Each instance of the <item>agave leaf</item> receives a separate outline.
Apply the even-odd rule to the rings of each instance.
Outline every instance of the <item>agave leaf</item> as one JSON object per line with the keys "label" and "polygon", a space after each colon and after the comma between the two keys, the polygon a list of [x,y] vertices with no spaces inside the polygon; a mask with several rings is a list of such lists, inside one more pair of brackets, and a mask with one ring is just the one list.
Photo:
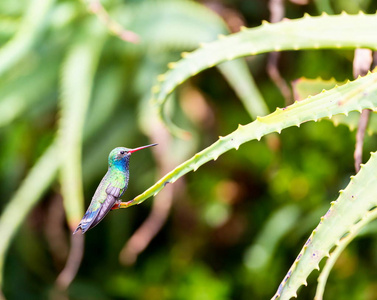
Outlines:
{"label": "agave leaf", "polygon": [[[340,239],[336,244],[336,248],[332,250],[329,257],[318,278],[318,284],[314,300],[322,300],[325,287],[329,274],[336,261],[340,255],[343,251],[354,238],[359,234],[361,230],[365,228],[369,223],[377,218],[377,208],[372,210],[366,211],[361,220],[360,220],[355,224],[348,230],[348,235]],[[360,186],[360,190],[364,188],[364,186]]]}
{"label": "agave leaf", "polygon": [[[124,20],[125,27],[137,32],[140,36],[143,42],[141,46],[145,46],[148,51],[158,52],[158,53],[170,50],[195,49],[200,43],[207,43],[222,37],[230,32],[226,25],[219,16],[209,9],[202,5],[191,1],[163,1],[159,2],[151,2],[128,6],[115,12],[116,18]],[[217,66],[222,74],[236,93],[249,113],[254,119],[258,116],[262,116],[268,114],[268,108],[251,75],[246,62],[242,59],[221,64]],[[162,75],[157,78],[164,81],[164,76]],[[181,55],[184,57],[188,54],[184,51]],[[180,21],[184,18],[185,22]],[[136,46],[130,45],[130,48]],[[191,75],[195,75],[194,71]]]}
{"label": "agave leaf", "polygon": [[[377,201],[377,176],[375,171],[377,167],[377,152],[373,152],[369,160],[366,164],[361,166],[360,172],[356,176],[351,176],[351,180],[345,190],[341,190],[338,199],[332,203],[329,209],[321,219],[319,224],[306,242],[298,256],[280,285],[276,293],[272,299],[289,299],[293,297],[297,297],[297,290],[303,284],[307,284],[306,279],[314,269],[319,269],[319,262],[326,256],[332,256],[323,276],[320,288],[324,287],[325,278],[333,265],[334,261],[345,247],[355,236],[359,230],[369,222],[377,217],[376,209]],[[330,250],[335,244],[339,247],[330,255]],[[319,291],[316,296],[320,297],[323,292]]]}
{"label": "agave leaf", "polygon": [[[320,78],[314,79],[300,78],[294,82],[293,87],[297,100],[303,99],[311,95],[315,95],[319,93],[323,90],[331,89],[333,87],[345,84],[345,82],[338,82],[334,79],[326,80]],[[324,120],[329,120],[336,126],[340,125],[344,125],[348,127],[351,131],[355,130],[358,126],[360,116],[360,112],[350,112],[348,116],[342,115],[338,115],[334,116],[330,119],[324,117]],[[371,112],[368,124],[367,131],[370,135],[377,132],[377,114],[374,112]]]}
{"label": "agave leaf", "polygon": [[255,139],[259,140],[268,133],[276,132],[280,133],[282,130],[291,126],[300,126],[300,124],[309,121],[316,121],[321,118],[326,117],[330,118],[334,115],[341,114],[347,114],[352,111],[360,111],[363,109],[370,109],[374,110],[377,104],[377,73],[369,73],[365,77],[361,77],[344,85],[297,102],[283,109],[279,108],[274,112],[264,117],[259,117],[254,121],[244,126],[240,125],[237,130],[224,137],[221,137],[214,143],[177,167],[163,177],[156,183],[144,192],[123,206],[124,208],[133,205],[141,203],[146,199],[158,193],[166,184],[175,182],[178,178],[191,171],[195,171],[203,164],[211,160],[215,160],[222,154],[233,148],[237,149],[244,143]]}
{"label": "agave leaf", "polygon": [[316,17],[306,16],[300,19],[288,20],[272,24],[265,22],[260,26],[252,29],[245,29],[238,33],[232,34],[216,41],[203,45],[198,49],[188,54],[180,61],[170,64],[170,69],[162,76],[163,80],[153,88],[153,101],[156,105],[160,116],[172,133],[182,135],[181,131],[169,121],[163,109],[168,95],[180,84],[195,74],[203,70],[225,61],[229,61],[239,57],[274,51],[313,49],[366,48],[377,49],[374,29],[377,25],[377,14],[371,15],[360,14],[356,15],[350,15],[344,14],[332,16],[325,15]]}

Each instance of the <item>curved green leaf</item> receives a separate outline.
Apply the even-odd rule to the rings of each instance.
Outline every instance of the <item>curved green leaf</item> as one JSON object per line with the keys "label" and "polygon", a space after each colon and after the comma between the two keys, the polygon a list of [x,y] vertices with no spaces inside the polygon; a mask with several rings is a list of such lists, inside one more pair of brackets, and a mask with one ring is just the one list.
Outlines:
{"label": "curved green leaf", "polygon": [[349,15],[345,14],[332,16],[325,15],[314,17],[307,15],[301,19],[287,20],[277,23],[271,24],[267,22],[258,27],[250,29],[245,29],[240,32],[222,38],[214,42],[205,45],[191,53],[185,55],[185,58],[175,63],[169,64],[170,70],[160,77],[163,81],[153,88],[153,101],[156,105],[160,116],[171,131],[179,136],[183,133],[170,122],[163,109],[167,97],[179,84],[203,70],[225,61],[229,61],[239,57],[274,51],[312,49],[365,48],[377,49],[377,42],[374,29],[377,25],[377,15],[365,15],[360,13],[359,15]]}
{"label": "curved green leaf", "polygon": [[256,139],[259,140],[268,133],[276,132],[280,133],[284,129],[291,126],[300,126],[301,123],[327,117],[331,117],[337,114],[347,114],[352,111],[361,111],[363,109],[370,109],[374,110],[377,104],[377,73],[369,73],[366,77],[361,77],[354,81],[320,94],[295,103],[282,109],[279,108],[273,113],[264,117],[258,117],[255,121],[244,126],[239,125],[238,129],[225,137],[221,137],[214,143],[177,167],[162,178],[150,188],[123,206],[124,208],[132,205],[141,203],[146,199],[158,193],[166,184],[175,182],[178,178],[191,171],[195,171],[202,165],[211,160],[215,160],[222,154],[233,148],[238,149],[240,145],[248,141]]}
{"label": "curved green leaf", "polygon": [[[293,87],[295,95],[298,100],[304,99],[310,95],[315,95],[319,93],[325,89],[330,89],[336,86],[345,84],[345,82],[338,82],[334,79],[326,80],[319,78],[315,79],[301,78],[293,82]],[[329,120],[336,126],[340,125],[344,125],[348,127],[351,131],[355,130],[358,126],[360,115],[358,112],[350,112],[348,116],[340,115],[333,116],[330,120],[326,118],[323,120]],[[372,112],[369,119],[367,129],[368,134],[372,134],[377,133],[377,114],[374,112]]]}
{"label": "curved green leaf", "polygon": [[[202,42],[210,42],[229,33],[225,23],[217,14],[200,4],[190,1],[160,1],[162,2],[145,3],[127,6],[124,10],[115,11],[115,15],[118,15],[117,19],[123,19],[126,28],[129,28],[137,33],[141,38],[142,42],[140,46],[144,46],[147,51],[160,53],[169,50],[195,49]],[[220,71],[234,90],[251,116],[255,119],[258,116],[262,116],[268,114],[268,108],[253,79],[246,63],[243,59],[240,59],[222,64],[218,66]],[[164,75],[160,75],[157,79],[164,80]],[[187,56],[186,51],[181,56]],[[181,22],[183,18],[186,22]],[[132,48],[137,46],[130,45]]]}
{"label": "curved green leaf", "polygon": [[332,254],[334,258],[329,263],[323,276],[327,277],[326,273],[329,272],[334,261],[347,244],[353,239],[358,230],[371,220],[377,217],[376,209],[372,210],[377,204],[377,175],[375,171],[377,167],[377,152],[374,152],[366,164],[361,166],[360,172],[356,176],[351,176],[351,180],[345,190],[341,190],[338,199],[331,203],[330,208],[322,218],[320,222],[307,241],[290,269],[280,285],[276,293],[272,299],[289,299],[297,296],[296,292],[302,284],[307,285],[306,279],[314,269],[319,269],[319,263],[325,256],[329,257],[331,248],[335,245],[339,245],[339,248]]}
{"label": "curved green leaf", "polygon": [[[340,255],[343,251],[348,245],[360,232],[366,225],[377,218],[377,208],[369,211],[365,212],[361,220],[360,220],[348,230],[348,235],[339,240],[336,244],[336,248],[331,252],[329,257],[327,260],[325,265],[320,274],[318,278],[318,284],[314,300],[322,300],[325,287],[329,274],[336,261]],[[359,187],[364,189],[364,186]]]}

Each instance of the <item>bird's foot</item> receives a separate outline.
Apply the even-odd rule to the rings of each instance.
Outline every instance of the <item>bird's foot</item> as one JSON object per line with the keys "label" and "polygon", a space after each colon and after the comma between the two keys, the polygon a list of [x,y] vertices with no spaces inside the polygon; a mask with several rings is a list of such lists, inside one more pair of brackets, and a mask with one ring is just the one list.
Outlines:
{"label": "bird's foot", "polygon": [[117,200],[116,202],[111,209],[111,210],[115,210],[120,208],[122,201],[121,200]]}
{"label": "bird's foot", "polygon": [[122,208],[126,208],[130,206],[133,202],[133,200],[127,201],[128,202],[123,202],[120,200],[118,200],[113,206],[111,209],[112,210],[114,210]]}

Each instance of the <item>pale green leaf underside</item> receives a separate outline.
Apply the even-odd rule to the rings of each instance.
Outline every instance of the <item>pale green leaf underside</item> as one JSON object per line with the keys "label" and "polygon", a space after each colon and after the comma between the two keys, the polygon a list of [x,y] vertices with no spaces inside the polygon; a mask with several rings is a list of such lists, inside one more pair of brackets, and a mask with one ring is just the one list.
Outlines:
{"label": "pale green leaf underside", "polygon": [[[377,169],[377,152],[371,154],[370,160],[364,165],[362,165],[360,172],[355,176],[351,176],[351,180],[346,189],[341,191],[337,200],[331,203],[331,207],[321,219],[319,224],[307,241],[279,287],[277,292],[272,299],[289,299],[296,296],[297,289],[303,284],[306,284],[306,279],[311,272],[315,269],[319,269],[319,262],[326,256],[330,256],[329,252],[334,245],[340,245],[340,249],[334,251],[336,258],[344,247],[350,242],[360,228],[377,216],[376,209],[372,210],[377,204],[377,174],[375,170]],[[330,264],[326,271],[330,270],[332,265]],[[348,233],[351,236],[344,236]],[[320,296],[321,292],[316,295]]]}
{"label": "pale green leaf underside", "polygon": [[265,23],[258,27],[241,31],[204,45],[200,48],[188,54],[178,62],[170,64],[170,70],[160,77],[161,82],[153,88],[153,102],[157,105],[158,113],[173,133],[180,135],[180,131],[167,117],[163,112],[163,108],[168,96],[179,84],[203,70],[225,61],[229,61],[239,57],[274,51],[307,49],[364,48],[377,49],[377,42],[375,28],[377,28],[377,15],[349,15],[343,14],[332,16],[324,15],[316,17],[306,16],[300,19],[288,20],[273,24]]}
{"label": "pale green leaf underside", "polygon": [[258,117],[255,121],[243,126],[239,125],[238,129],[226,136],[221,138],[214,143],[177,167],[162,178],[154,185],[128,203],[125,207],[143,202],[146,199],[156,194],[168,183],[172,183],[188,172],[197,170],[200,166],[213,159],[216,160],[220,155],[233,148],[238,149],[238,147],[244,143],[255,139],[259,140],[268,133],[275,132],[280,132],[281,130],[291,126],[298,126],[302,123],[326,117],[331,117],[337,114],[347,114],[352,111],[360,111],[363,109],[375,109],[377,102],[377,73],[371,73],[366,76],[344,85],[295,103],[283,109],[278,108],[275,112],[263,117]]}
{"label": "pale green leaf underside", "polygon": [[[348,231],[348,235],[338,241],[335,249],[330,253],[330,257],[327,259],[326,263],[321,272],[318,278],[318,284],[314,300],[322,300],[325,287],[329,274],[333,266],[338,258],[342,252],[348,245],[360,232],[366,225],[377,218],[377,208],[370,211],[366,211],[361,220],[357,223],[352,226]],[[363,189],[364,187],[361,183],[359,188]],[[364,168],[366,167],[371,168],[367,164]]]}
{"label": "pale green leaf underside", "polygon": [[[324,89],[329,89],[345,84],[345,82],[338,82],[334,79],[326,80],[319,78],[315,79],[301,78],[294,82],[293,87],[294,93],[296,97],[296,100],[301,100],[306,98],[310,95],[315,95],[319,93]],[[328,120],[334,123],[335,127],[341,124],[347,126],[351,131],[355,130],[358,126],[360,115],[358,112],[350,112],[348,116],[342,115],[338,115],[334,116],[330,119],[325,118],[325,120]],[[367,130],[368,134],[373,134],[377,132],[377,113],[374,112],[370,114],[370,118],[368,123]]]}

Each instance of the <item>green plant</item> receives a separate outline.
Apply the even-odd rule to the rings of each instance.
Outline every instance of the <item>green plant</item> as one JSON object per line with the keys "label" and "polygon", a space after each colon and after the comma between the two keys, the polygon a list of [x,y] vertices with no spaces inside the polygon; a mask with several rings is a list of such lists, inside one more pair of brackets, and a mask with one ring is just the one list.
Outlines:
{"label": "green plant", "polygon": [[[40,263],[50,252],[59,272],[68,258],[61,245],[54,250],[52,239],[47,238],[50,250],[45,250],[43,239],[27,220],[28,215],[61,194],[68,226],[61,219],[56,232],[62,231],[61,241],[67,248],[69,237],[84,212],[84,200],[89,198],[98,177],[103,175],[105,158],[111,148],[144,144],[145,136],[157,142],[168,135],[159,126],[160,118],[173,136],[169,138],[167,152],[156,156],[162,170],[171,169],[171,165],[178,165],[145,191],[122,207],[127,207],[141,203],[189,172],[201,170],[188,178],[187,197],[197,201],[200,223],[196,228],[185,229],[184,216],[171,255],[165,248],[150,255],[134,270],[114,269],[114,251],[119,251],[139,215],[135,208],[126,219],[117,212],[102,228],[96,228],[106,242],[98,244],[98,237],[88,235],[88,249],[83,274],[68,292],[74,295],[111,295],[117,297],[148,298],[156,292],[165,299],[191,299],[199,295],[212,299],[246,298],[236,292],[238,286],[252,286],[257,296],[266,297],[284,270],[284,264],[276,253],[284,238],[297,228],[296,221],[309,229],[325,211],[320,201],[333,197],[330,193],[313,191],[312,199],[320,199],[317,203],[298,204],[307,194],[308,179],[287,163],[277,162],[279,138],[270,133],[284,133],[294,126],[309,128],[300,124],[327,120],[353,128],[357,127],[359,113],[366,109],[375,111],[377,104],[377,72],[342,83],[302,79],[296,83],[303,99],[283,108],[275,108],[283,102],[263,77],[256,80],[267,97],[263,98],[242,57],[260,55],[249,63],[256,74],[263,62],[261,54],[275,51],[336,50],[329,59],[315,58],[324,70],[327,62],[343,55],[342,50],[362,48],[377,49],[376,35],[377,15],[365,13],[312,16],[261,25],[232,34],[219,16],[199,3],[188,1],[109,1],[104,4],[113,23],[100,15],[101,10],[92,9],[99,1],[18,1],[5,0],[0,3],[0,40],[5,42],[0,49],[0,128],[0,173],[3,179],[0,225],[0,281],[5,295],[11,298],[26,296],[12,286],[17,273],[28,275],[7,252],[10,247],[16,249],[30,269],[46,278],[42,290],[51,285],[51,263]],[[315,228],[276,292],[274,299],[290,299],[325,256],[330,256],[320,275],[316,298],[321,299],[329,272],[343,250],[376,216],[376,158],[373,152],[369,160],[348,183]],[[261,198],[267,207],[242,207],[254,220],[272,214],[266,222],[260,221],[250,235],[258,236],[245,253],[247,272],[236,262],[236,276],[217,275],[200,254],[214,239],[207,228],[217,230],[233,217],[236,225],[230,229],[233,238],[244,226],[232,198],[240,199],[245,189],[236,180],[239,172],[255,172],[253,179],[261,177],[270,188]],[[196,98],[213,98],[212,104],[226,112],[219,118],[216,130],[195,121],[184,106],[197,105],[192,96],[183,102],[187,90],[196,92]],[[131,175],[145,180],[131,183],[125,198],[141,190],[153,181],[155,170],[152,159],[141,162]],[[304,160],[307,164],[316,187],[324,187],[323,177],[336,177],[334,164],[325,167],[316,165],[322,158],[311,151]],[[242,106],[228,100],[234,95],[222,86],[220,78],[207,71],[208,79],[199,74],[213,66],[217,67],[241,102]],[[140,44],[125,43],[121,35],[123,27],[137,34]],[[212,166],[215,170],[222,169],[223,173],[206,169],[205,164],[232,149],[240,151],[227,154],[228,164],[220,159]],[[244,124],[200,151],[217,132],[229,132],[235,122]],[[287,205],[273,191],[285,189],[296,201]],[[293,251],[297,253],[297,245],[306,232],[292,234]],[[376,117],[372,112],[368,132],[376,133]],[[290,180],[304,187],[297,192],[288,188]],[[254,139],[252,155],[241,146]],[[331,7],[327,1],[317,1],[317,7]],[[344,184],[334,180],[329,190]],[[198,234],[196,238],[184,235],[192,231]],[[240,254],[226,255],[229,262]],[[283,226],[278,224],[288,217],[292,218]],[[318,122],[312,128],[320,128],[325,122]],[[273,170],[277,165],[283,171],[279,173]],[[258,253],[264,255],[256,265]],[[248,194],[248,202],[257,201]],[[347,137],[338,139],[346,145]],[[331,141],[326,140],[325,145],[331,147]],[[184,215],[191,215],[186,207]],[[185,87],[175,92],[182,83]],[[97,15],[89,15],[89,9]],[[216,111],[208,105],[208,111]]]}

